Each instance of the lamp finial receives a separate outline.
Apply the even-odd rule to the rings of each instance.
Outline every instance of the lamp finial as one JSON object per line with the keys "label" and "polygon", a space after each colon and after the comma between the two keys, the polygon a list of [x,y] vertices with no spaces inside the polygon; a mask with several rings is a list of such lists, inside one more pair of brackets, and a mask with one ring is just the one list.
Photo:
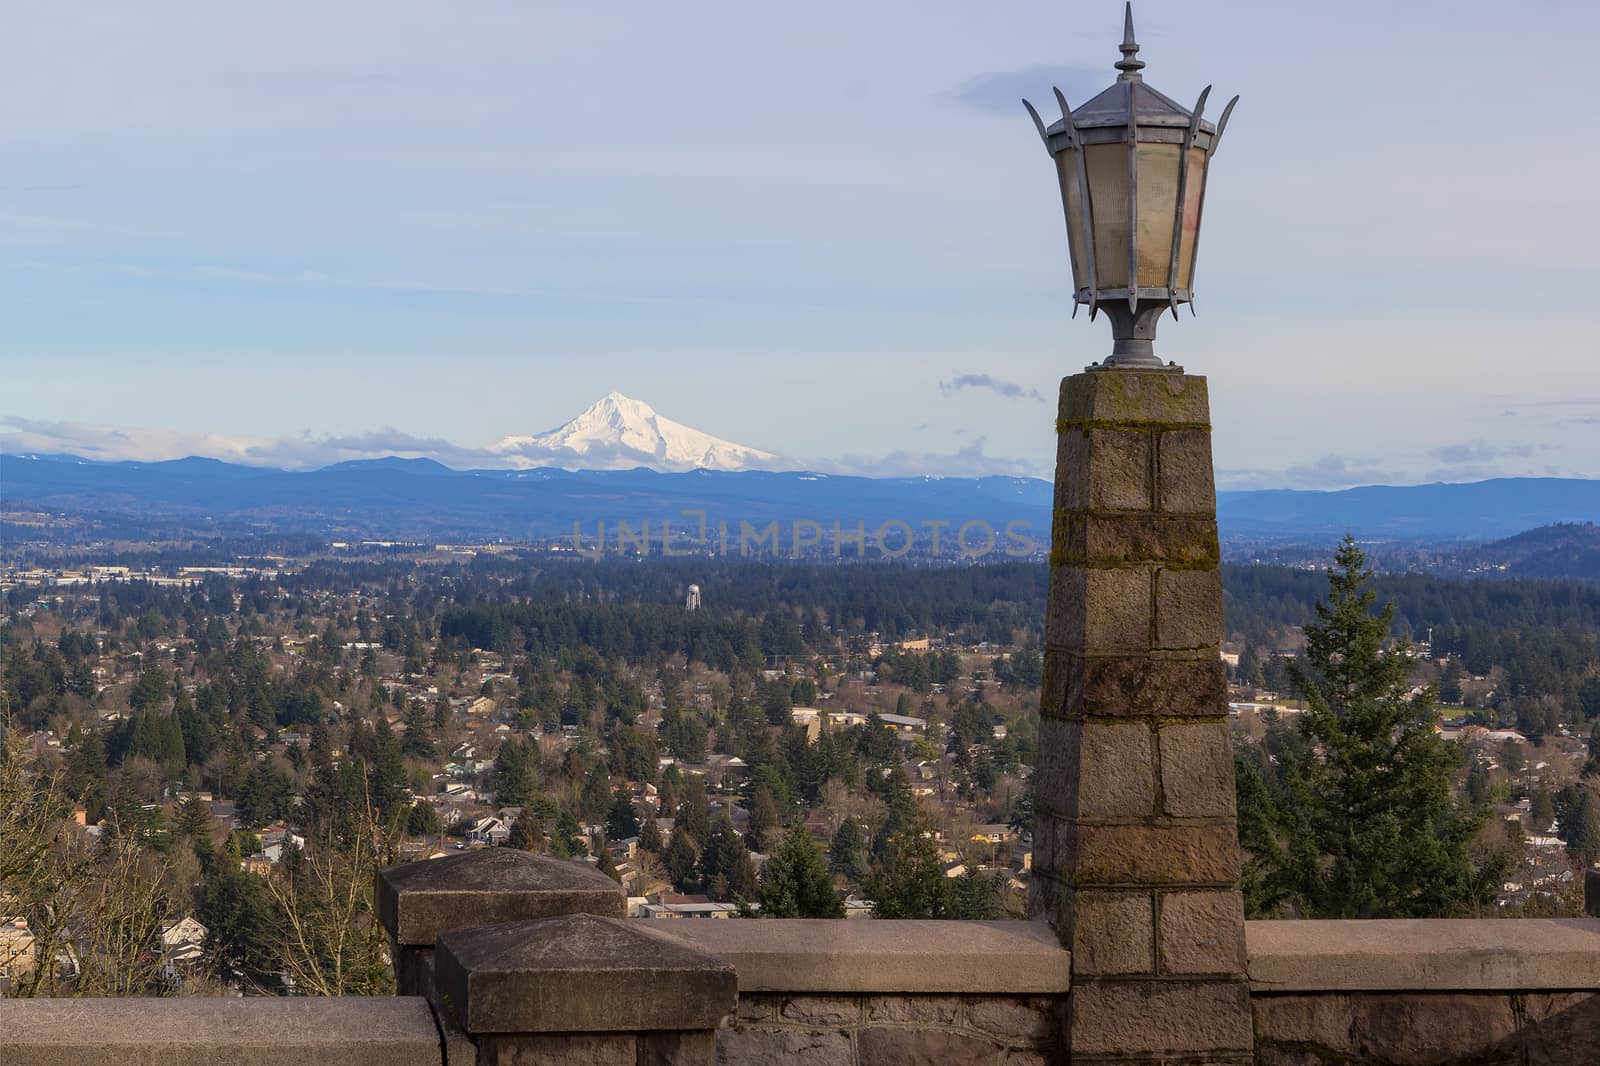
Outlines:
{"label": "lamp finial", "polygon": [[1131,5],[1131,0],[1125,6],[1124,38],[1120,48],[1123,58],[1114,65],[1122,73],[1118,76],[1120,81],[1142,81],[1141,69],[1147,64],[1136,58],[1139,48],[1135,38]]}

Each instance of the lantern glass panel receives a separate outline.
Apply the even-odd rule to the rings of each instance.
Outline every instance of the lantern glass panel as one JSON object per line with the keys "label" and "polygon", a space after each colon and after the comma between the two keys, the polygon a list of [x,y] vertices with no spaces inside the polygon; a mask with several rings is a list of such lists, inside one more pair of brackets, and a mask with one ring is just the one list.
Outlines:
{"label": "lantern glass panel", "polygon": [[1125,143],[1089,144],[1084,147],[1086,169],[1090,190],[1097,288],[1101,290],[1126,288],[1128,280],[1129,238],[1129,199],[1128,148]]}
{"label": "lantern glass panel", "polygon": [[1078,157],[1075,150],[1059,152],[1056,157],[1067,223],[1070,253],[1075,291],[1089,288],[1088,267],[1088,239],[1087,222],[1083,209],[1082,185],[1078,175]]}
{"label": "lantern glass panel", "polygon": [[1179,144],[1142,142],[1136,146],[1137,170],[1138,227],[1137,231],[1138,285],[1142,288],[1165,288],[1169,285],[1172,256],[1172,241],[1177,212],[1177,196],[1182,150]]}
{"label": "lantern glass panel", "polygon": [[1199,147],[1191,147],[1187,161],[1188,173],[1186,178],[1182,238],[1180,248],[1178,286],[1192,291],[1195,254],[1200,217],[1200,202],[1203,194],[1207,163],[1207,153]]}

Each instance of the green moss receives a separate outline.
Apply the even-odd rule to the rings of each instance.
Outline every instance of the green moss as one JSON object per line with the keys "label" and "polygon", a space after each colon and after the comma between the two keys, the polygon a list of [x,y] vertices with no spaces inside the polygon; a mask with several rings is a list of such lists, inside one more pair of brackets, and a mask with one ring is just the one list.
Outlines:
{"label": "green moss", "polygon": [[1061,418],[1056,421],[1056,430],[1058,434],[1073,430],[1087,431],[1091,430],[1158,431],[1200,430],[1209,432],[1212,428],[1209,422],[1145,420],[1116,420],[1083,418],[1079,419],[1071,419]]}

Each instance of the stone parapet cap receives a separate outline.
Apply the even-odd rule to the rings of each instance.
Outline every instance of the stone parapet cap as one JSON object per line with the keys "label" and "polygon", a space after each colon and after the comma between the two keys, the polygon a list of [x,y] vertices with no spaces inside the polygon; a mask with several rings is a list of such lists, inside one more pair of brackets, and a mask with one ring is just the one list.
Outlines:
{"label": "stone parapet cap", "polygon": [[1255,992],[1538,990],[1600,989],[1600,919],[1397,919],[1393,920],[1309,920],[1253,921],[1245,922],[1249,979]]}
{"label": "stone parapet cap", "polygon": [[865,994],[888,993],[1019,995],[1054,995],[1069,991],[1071,958],[1047,923],[1010,921],[829,920],[815,919],[698,921],[640,919],[669,938],[724,959],[736,968],[740,992]]}
{"label": "stone parapet cap", "polygon": [[378,872],[376,890],[380,921],[400,946],[432,946],[440,934],[452,930],[573,913],[587,913],[619,917],[626,913],[626,895],[619,884],[590,864],[533,854],[507,847],[471,851],[441,859],[416,861],[386,868]]}
{"label": "stone parapet cap", "polygon": [[310,1066],[442,1066],[441,1038],[431,1009],[418,997],[272,998],[201,998],[0,999],[0,1062],[10,1066],[127,1066],[134,1063],[160,1063],[164,1066],[276,1066],[285,1062]]}
{"label": "stone parapet cap", "polygon": [[440,936],[433,961],[435,995],[468,1034],[648,1032],[715,1029],[736,1008],[737,988],[733,966],[714,954],[656,932],[657,922],[577,914],[452,931]]}

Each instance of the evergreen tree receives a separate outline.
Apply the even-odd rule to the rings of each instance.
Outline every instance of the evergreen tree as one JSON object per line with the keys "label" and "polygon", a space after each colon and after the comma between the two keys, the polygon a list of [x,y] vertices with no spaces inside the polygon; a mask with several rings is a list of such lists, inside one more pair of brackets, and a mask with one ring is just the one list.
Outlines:
{"label": "evergreen tree", "polygon": [[614,793],[613,800],[606,817],[606,834],[608,840],[621,841],[640,835],[640,822],[634,811],[631,799],[626,789],[619,788]]}
{"label": "evergreen tree", "polygon": [[1247,905],[1252,914],[1275,914],[1289,909],[1303,917],[1422,917],[1459,913],[1491,898],[1500,876],[1495,859],[1476,865],[1468,848],[1483,816],[1455,803],[1450,785],[1460,752],[1433,732],[1437,714],[1429,693],[1409,696],[1411,660],[1404,642],[1385,650],[1395,609],[1392,603],[1377,612],[1364,556],[1351,537],[1345,539],[1328,574],[1328,599],[1316,605],[1316,622],[1305,627],[1306,655],[1289,667],[1294,689],[1308,706],[1298,723],[1304,744],[1277,752],[1278,764],[1264,775],[1261,764],[1239,759],[1240,839],[1250,859]]}
{"label": "evergreen tree", "polygon": [[238,870],[237,842],[230,835],[227,856],[213,864],[202,886],[198,919],[207,928],[206,951],[217,976],[225,981],[238,980],[263,988],[275,985],[279,966],[274,941],[280,927],[278,915],[265,882],[259,877]]}
{"label": "evergreen tree", "polygon": [[654,817],[647,817],[641,824],[639,845],[641,849],[658,855],[663,851],[664,844],[657,821]]}
{"label": "evergreen tree", "polygon": [[538,816],[530,809],[524,808],[522,812],[510,826],[506,846],[529,852],[542,852],[545,847],[544,828]]}
{"label": "evergreen tree", "polygon": [[1576,863],[1586,867],[1600,860],[1600,803],[1593,792],[1583,789],[1564,817],[1562,823],[1562,835],[1566,843],[1566,851]]}
{"label": "evergreen tree", "polygon": [[620,884],[621,876],[615,862],[610,853],[609,848],[602,846],[598,849],[597,864],[598,868],[609,877]]}
{"label": "evergreen tree", "polygon": [[777,843],[775,833],[779,825],[779,814],[771,793],[765,786],[757,785],[752,794],[749,809],[749,818],[747,829],[751,845],[758,851],[765,853],[770,851]]}
{"label": "evergreen tree", "polygon": [[700,872],[703,891],[718,901],[752,897],[756,888],[753,866],[744,842],[735,829],[729,815],[725,812],[713,821],[705,846],[700,854]]}
{"label": "evergreen tree", "polygon": [[951,893],[951,917],[960,920],[985,921],[999,918],[998,884],[994,877],[980,873],[975,866],[969,865],[960,877],[956,878]]}
{"label": "evergreen tree", "polygon": [[931,836],[917,823],[896,834],[889,840],[883,864],[868,877],[864,887],[874,903],[874,916],[880,918],[913,919],[944,919],[952,916],[948,883],[940,856]]}
{"label": "evergreen tree", "polygon": [[697,884],[696,865],[699,859],[699,846],[688,833],[675,828],[660,857],[671,881],[680,892],[692,892]]}
{"label": "evergreen tree", "polygon": [[404,713],[406,729],[401,745],[401,754],[407,757],[427,761],[434,761],[439,757],[431,735],[431,723],[430,716],[426,709],[419,704],[409,704]]}
{"label": "evergreen tree", "polygon": [[868,860],[864,837],[860,827],[853,817],[846,817],[835,832],[829,845],[829,867],[832,872],[842,875],[854,882],[860,882],[868,873]]}
{"label": "evergreen tree", "polygon": [[1548,833],[1556,815],[1553,797],[1548,787],[1541,785],[1534,793],[1530,806],[1530,828],[1536,834],[1540,835]]}
{"label": "evergreen tree", "polygon": [[780,918],[843,918],[843,906],[833,889],[827,869],[815,844],[802,826],[796,825],[785,834],[762,871],[759,892],[763,917]]}
{"label": "evergreen tree", "polygon": [[685,832],[696,841],[704,840],[709,832],[710,818],[708,797],[702,780],[695,778],[683,785],[682,801],[676,813],[674,824],[674,838],[680,831]]}

